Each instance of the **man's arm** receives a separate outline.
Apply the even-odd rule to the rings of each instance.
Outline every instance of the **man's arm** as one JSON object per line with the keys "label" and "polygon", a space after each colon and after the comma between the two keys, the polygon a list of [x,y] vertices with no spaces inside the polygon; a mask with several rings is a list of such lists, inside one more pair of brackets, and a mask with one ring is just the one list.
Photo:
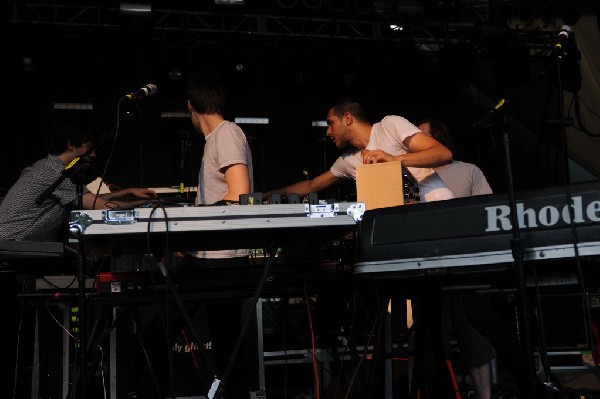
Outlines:
{"label": "man's arm", "polygon": [[[130,207],[136,205],[145,203],[148,200],[126,201],[112,201],[111,198],[121,198],[127,195],[131,195],[136,198],[148,198],[156,196],[156,192],[153,190],[145,188],[128,188],[119,190],[108,193],[102,194],[96,197],[95,193],[89,192],[83,195],[82,202],[83,209],[109,209],[121,207]],[[75,200],[71,203],[75,206],[78,206],[78,200]]]}
{"label": "man's arm", "polygon": [[341,179],[337,177],[329,170],[316,177],[310,180],[304,180],[276,190],[272,190],[264,194],[268,197],[268,196],[275,193],[288,194],[299,194],[300,196],[304,196],[310,193],[321,191],[333,185],[338,183]]}
{"label": "man's arm", "polygon": [[453,159],[452,152],[446,147],[432,137],[422,132],[420,132],[405,139],[404,143],[410,151],[409,153],[398,156],[405,166],[416,167],[436,167],[451,163]]}
{"label": "man's arm", "polygon": [[228,190],[223,199],[223,200],[238,202],[241,194],[249,194],[251,185],[248,168],[246,164],[235,164],[228,167],[225,171],[225,177],[228,189]]}
{"label": "man's arm", "polygon": [[[127,195],[132,195],[136,198],[148,198],[155,197],[156,195],[155,191],[147,188],[129,188],[120,190],[109,193],[103,194],[97,197],[96,197],[95,193],[89,192],[83,195],[82,202],[83,209],[109,209],[123,207],[129,207],[141,204],[146,203],[146,199],[129,201],[112,201],[111,198],[116,198],[123,197]],[[73,205],[78,206],[78,200],[73,200]]]}
{"label": "man's arm", "polygon": [[130,195],[136,198],[142,198],[155,197],[156,193],[154,190],[146,188],[126,188],[124,189],[116,190],[109,193],[101,194],[99,197],[105,200],[110,200],[114,198],[121,198]]}
{"label": "man's arm", "polygon": [[365,150],[361,151],[364,163],[372,163],[396,161],[401,160],[404,166],[410,167],[435,168],[452,162],[452,154],[450,150],[432,137],[422,132],[419,132],[403,140],[410,152],[402,155],[394,156],[378,149],[370,151]]}

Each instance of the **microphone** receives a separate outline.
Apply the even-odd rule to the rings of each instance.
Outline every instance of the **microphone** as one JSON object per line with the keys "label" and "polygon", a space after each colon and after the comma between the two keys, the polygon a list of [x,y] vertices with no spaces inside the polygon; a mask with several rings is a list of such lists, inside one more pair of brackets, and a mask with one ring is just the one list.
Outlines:
{"label": "microphone", "polygon": [[157,86],[154,84],[148,84],[136,91],[125,95],[124,98],[126,98],[129,100],[138,99],[145,98],[143,97],[154,95],[157,91]]}
{"label": "microphone", "polygon": [[572,35],[572,31],[571,27],[567,25],[563,25],[558,35],[557,34],[556,42],[554,48],[557,55],[560,58],[567,55],[567,52],[565,48],[568,40],[571,35]]}

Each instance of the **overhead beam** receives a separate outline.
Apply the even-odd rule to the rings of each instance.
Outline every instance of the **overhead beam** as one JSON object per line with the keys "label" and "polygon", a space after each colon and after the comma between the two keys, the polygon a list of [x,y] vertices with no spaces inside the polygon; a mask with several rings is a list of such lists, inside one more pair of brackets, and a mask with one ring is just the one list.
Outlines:
{"label": "overhead beam", "polygon": [[[395,32],[390,29],[390,21],[368,19],[295,17],[276,15],[268,15],[161,9],[153,9],[141,27],[149,31],[162,34],[171,32],[195,35],[195,40],[202,41],[205,34],[235,34],[277,38],[309,38],[370,41],[413,41],[420,44],[435,45],[466,43],[475,41],[478,24],[474,21],[461,21],[451,22],[437,21],[430,18],[398,17],[393,22],[403,27],[403,32]],[[72,27],[83,27],[113,29],[126,27],[133,22],[124,18],[117,7],[84,6],[29,3],[17,3],[13,5],[12,23]],[[551,41],[557,28],[550,26],[530,26],[524,27],[511,27],[512,38],[522,45],[535,49],[544,49]]]}

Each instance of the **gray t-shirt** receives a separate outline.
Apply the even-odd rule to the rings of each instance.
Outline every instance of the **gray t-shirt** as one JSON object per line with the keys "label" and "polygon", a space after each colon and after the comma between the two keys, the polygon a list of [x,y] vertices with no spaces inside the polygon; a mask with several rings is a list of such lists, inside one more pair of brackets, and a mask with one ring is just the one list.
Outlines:
{"label": "gray t-shirt", "polygon": [[[372,128],[369,142],[366,147],[367,150],[371,150],[380,149],[390,154],[395,156],[408,153],[409,149],[404,145],[403,141],[407,138],[419,132],[419,128],[404,118],[396,115],[388,115],[379,122],[374,124]],[[421,200],[425,202],[448,199],[454,198],[452,192],[447,188],[439,177],[432,168],[420,168],[408,167],[409,170],[417,180],[419,185]],[[340,156],[335,162],[330,169],[333,174],[338,177],[356,179],[356,167],[362,163],[362,157],[358,149],[352,148]]]}
{"label": "gray t-shirt", "polygon": [[[62,226],[66,228],[66,224],[71,208],[70,204],[77,199],[77,186],[68,178],[63,180],[53,193],[39,205],[35,203],[39,195],[57,180],[65,169],[64,163],[55,155],[48,156],[25,168],[17,181],[10,189],[0,204],[0,239],[5,240],[34,241],[59,241]],[[84,187],[82,192],[87,193],[88,189]]]}
{"label": "gray t-shirt", "polygon": [[480,168],[473,164],[460,161],[453,161],[451,164],[445,165],[435,170],[445,184],[453,193],[456,198],[480,195],[491,194],[492,190],[488,182]]}
{"label": "gray t-shirt", "polygon": [[[204,152],[200,170],[198,192],[196,200],[196,205],[211,205],[223,199],[228,190],[224,172],[226,167],[236,164],[245,164],[248,168],[250,179],[250,191],[253,192],[253,170],[251,150],[245,135],[240,127],[231,121],[224,121],[205,137]],[[249,255],[250,251],[246,249],[239,250],[207,251],[199,251],[193,255],[202,258],[225,258],[240,257]]]}

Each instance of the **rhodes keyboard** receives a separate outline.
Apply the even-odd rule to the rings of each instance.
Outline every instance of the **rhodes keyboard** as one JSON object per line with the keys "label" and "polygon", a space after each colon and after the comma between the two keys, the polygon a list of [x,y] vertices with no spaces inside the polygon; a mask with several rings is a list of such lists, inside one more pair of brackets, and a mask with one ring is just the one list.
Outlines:
{"label": "rhodes keyboard", "polygon": [[123,253],[153,253],[157,251],[179,251],[204,249],[208,250],[238,248],[273,248],[279,246],[301,244],[312,242],[317,243],[330,242],[356,230],[364,212],[364,203],[337,203],[335,204],[286,204],[230,205],[191,207],[165,207],[85,211],[81,210],[72,212],[69,226],[72,237],[94,244],[108,250],[117,250]]}
{"label": "rhodes keyboard", "polygon": [[[511,269],[513,260],[511,245],[513,236],[508,197],[505,193],[480,196],[366,211],[360,227],[363,255],[362,261],[354,265],[355,275],[373,278],[387,278],[395,276],[429,276],[492,271],[499,269]],[[600,254],[600,182],[595,182],[562,187],[516,192],[516,210],[525,261],[555,260]]]}

